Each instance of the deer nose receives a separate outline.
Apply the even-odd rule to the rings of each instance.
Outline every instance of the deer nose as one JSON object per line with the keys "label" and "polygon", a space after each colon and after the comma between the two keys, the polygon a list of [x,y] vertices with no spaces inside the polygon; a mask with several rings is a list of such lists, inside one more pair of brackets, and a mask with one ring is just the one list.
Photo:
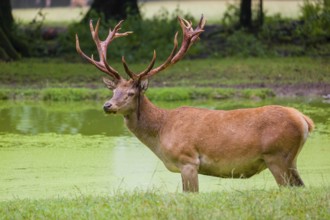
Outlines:
{"label": "deer nose", "polygon": [[108,112],[112,105],[111,103],[107,102],[106,102],[103,107],[104,111],[107,112]]}

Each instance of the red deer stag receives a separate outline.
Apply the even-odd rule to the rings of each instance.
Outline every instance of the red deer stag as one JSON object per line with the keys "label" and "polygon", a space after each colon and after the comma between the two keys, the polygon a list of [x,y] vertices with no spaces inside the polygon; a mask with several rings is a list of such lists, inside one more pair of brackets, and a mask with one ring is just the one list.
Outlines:
{"label": "red deer stag", "polygon": [[130,79],[126,80],[119,75],[118,71],[111,67],[106,61],[107,47],[115,38],[126,36],[132,32],[119,33],[120,27],[123,21],[119,22],[103,42],[98,38],[99,20],[94,28],[91,20],[90,25],[92,36],[98,50],[100,60],[96,61],[84,54],[80,48],[78,36],[76,34],[76,49],[81,56],[96,67],[110,76],[112,80],[105,78],[103,80],[107,87],[113,91],[113,97],[105,103],[103,108],[106,113],[122,114],[129,130],[143,143],[153,151],[171,172],[181,172],[183,191],[198,192],[198,174],[229,178],[248,178],[268,168],[279,185],[292,186],[303,186],[304,184],[298,173],[296,166],[297,156],[314,126],[313,121],[296,109],[279,106],[266,106],[257,108],[232,110],[228,111],[206,109],[191,107],[181,107],[171,110],[167,110],[159,108],[149,101],[145,94],[148,86],[148,79],[163,70],[181,60],[203,31],[206,20],[202,17],[197,28],[193,29],[191,23],[179,17],[178,19],[183,32],[183,40],[178,50],[177,32],[174,38],[174,47],[171,53],[164,63],[153,69],[156,57],[155,50],[150,64],[145,70],[137,74],[129,69],[123,56],[122,59],[123,66]]}

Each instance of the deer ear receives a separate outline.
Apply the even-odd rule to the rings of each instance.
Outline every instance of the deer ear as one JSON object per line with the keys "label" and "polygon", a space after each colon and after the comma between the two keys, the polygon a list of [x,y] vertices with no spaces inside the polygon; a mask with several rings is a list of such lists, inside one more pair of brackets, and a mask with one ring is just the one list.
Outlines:
{"label": "deer ear", "polygon": [[139,85],[140,89],[142,92],[146,92],[146,91],[148,88],[148,79],[143,79],[145,80],[141,80]]}
{"label": "deer ear", "polygon": [[102,77],[103,81],[107,87],[108,89],[113,90],[116,88],[116,84],[112,81],[104,77],[103,78]]}

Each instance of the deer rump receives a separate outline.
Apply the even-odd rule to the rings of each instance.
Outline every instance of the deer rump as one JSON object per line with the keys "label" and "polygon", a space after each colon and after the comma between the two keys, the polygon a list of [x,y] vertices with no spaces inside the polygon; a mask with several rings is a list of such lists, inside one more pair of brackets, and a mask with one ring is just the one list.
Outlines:
{"label": "deer rump", "polygon": [[198,168],[198,173],[206,175],[229,178],[248,178],[258,173],[267,168],[267,162],[273,158],[283,158],[294,163],[298,154],[307,138],[311,125],[308,118],[295,109],[279,106],[266,106],[257,108],[232,110],[228,111],[215,110],[211,110],[189,107],[183,107],[170,111],[161,129],[159,136],[160,152],[156,153],[164,163],[167,168],[174,172],[180,172],[180,164],[195,164]]}

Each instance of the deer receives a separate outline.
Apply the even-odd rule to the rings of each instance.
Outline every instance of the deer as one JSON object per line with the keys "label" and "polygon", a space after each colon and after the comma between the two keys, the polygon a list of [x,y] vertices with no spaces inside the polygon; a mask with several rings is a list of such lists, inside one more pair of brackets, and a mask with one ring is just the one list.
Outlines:
{"label": "deer", "polygon": [[313,121],[307,116],[293,108],[276,105],[269,105],[260,107],[229,110],[213,110],[202,108],[184,106],[173,109],[163,109],[156,106],[147,98],[146,93],[150,78],[181,60],[187,53],[189,48],[199,39],[199,35],[203,32],[207,20],[202,16],[196,28],[192,28],[192,23],[178,16],[178,21],[182,30],[182,42],[178,50],[178,31],[174,36],[174,46],[168,58],[160,65],[154,68],[156,57],[156,51],[154,50],[152,59],[146,69],[138,73],[131,71],[123,55],[121,60],[128,79],[123,78],[118,71],[109,65],[107,61],[107,47],[114,39],[131,35],[131,31],[120,33],[122,20],[109,33],[105,40],[101,41],[98,35],[100,20],[98,20],[95,29],[91,20],[89,25],[92,37],[98,50],[99,60],[94,60],[93,55],[89,57],[81,50],[77,33],[76,35],[76,49],[79,55],[101,71],[107,74],[107,78],[103,77],[103,81],[108,89],[112,90],[112,98],[105,102],[103,108],[106,114],[118,114],[123,116],[125,124],[131,132],[161,160],[169,171],[181,174],[183,192],[199,192],[198,174],[224,178],[248,178],[268,168],[279,186],[305,186],[296,167],[297,157],[308,137],[314,127]]}

